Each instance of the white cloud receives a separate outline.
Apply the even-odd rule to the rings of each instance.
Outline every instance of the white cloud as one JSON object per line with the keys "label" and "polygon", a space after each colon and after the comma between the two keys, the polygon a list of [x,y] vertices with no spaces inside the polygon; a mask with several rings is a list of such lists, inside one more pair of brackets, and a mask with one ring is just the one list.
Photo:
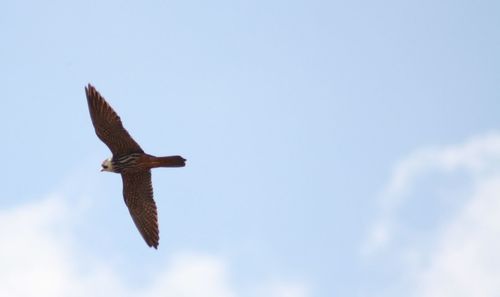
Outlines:
{"label": "white cloud", "polygon": [[8,210],[0,212],[0,272],[0,296],[102,296],[103,293],[93,289],[102,284],[107,284],[103,288],[111,288],[115,282],[111,277],[105,275],[104,271],[94,270],[91,276],[80,276],[77,271],[78,267],[75,263],[76,256],[72,250],[71,241],[71,220],[68,215],[68,207],[60,196],[52,195],[45,199]]}
{"label": "white cloud", "polygon": [[446,172],[462,169],[477,175],[481,174],[491,168],[492,162],[500,160],[500,134],[496,133],[491,133],[486,135],[475,137],[462,144],[451,146],[419,149],[397,164],[388,185],[384,191],[384,196],[388,196],[393,197],[402,195],[411,188],[415,178],[432,170],[436,170]]}
{"label": "white cloud", "polygon": [[[380,215],[374,224],[363,251],[369,256],[376,257],[380,251],[389,251],[392,262],[403,258],[405,284],[400,285],[401,294],[412,296],[439,297],[482,296],[500,296],[500,260],[498,256],[500,249],[500,134],[493,133],[471,139],[459,145],[428,149],[417,150],[397,165],[389,182],[381,196],[382,205]],[[422,185],[419,182],[423,176],[431,176],[439,182],[458,172],[464,173],[467,181],[448,186],[459,188],[467,194],[466,199],[456,201],[459,205],[449,209],[444,219],[438,220],[437,224],[426,230],[425,242],[413,241],[404,245],[395,243],[392,239],[397,235],[397,229],[402,223],[397,214],[410,198],[419,199],[418,194]],[[412,228],[405,228],[405,232],[412,233]],[[424,218],[426,214],[422,213],[420,217]],[[413,234],[404,234],[409,238]]]}
{"label": "white cloud", "polygon": [[[150,283],[138,288],[137,284],[129,284],[122,280],[119,272],[109,263],[88,261],[88,255],[83,259],[75,247],[78,243],[76,238],[72,235],[75,218],[68,215],[70,210],[74,211],[74,200],[70,208],[62,195],[52,195],[47,198],[7,210],[0,211],[0,296],[22,297],[35,296],[60,297],[109,296],[134,297],[138,296],[203,297],[232,297],[249,296],[231,283],[231,279],[228,262],[222,258],[200,252],[181,252],[174,254]],[[266,287],[261,296],[278,297],[309,297],[304,283],[294,282],[269,282],[263,280],[255,287]]]}
{"label": "white cloud", "polygon": [[474,193],[463,209],[452,218],[442,229],[434,248],[428,255],[427,265],[422,265],[416,275],[416,296],[441,297],[452,296],[456,297],[463,296],[500,296],[500,257],[498,257],[500,249],[500,175],[482,180],[476,184]]}
{"label": "white cloud", "polygon": [[366,256],[383,249],[389,245],[395,231],[394,216],[407,197],[414,189],[415,184],[423,176],[435,173],[444,175],[459,171],[467,173],[471,183],[496,173],[500,173],[500,133],[491,133],[486,135],[475,137],[462,144],[452,146],[418,149],[396,165],[388,183],[380,195],[381,207],[380,215],[374,223],[370,234],[362,251]]}

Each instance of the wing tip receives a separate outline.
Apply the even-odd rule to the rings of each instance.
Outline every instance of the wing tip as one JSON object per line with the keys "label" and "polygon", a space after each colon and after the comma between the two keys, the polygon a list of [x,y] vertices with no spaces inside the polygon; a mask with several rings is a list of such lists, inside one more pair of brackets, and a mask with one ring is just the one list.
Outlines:
{"label": "wing tip", "polygon": [[96,89],[95,88],[91,83],[88,83],[85,87],[85,91],[87,92],[92,89]]}
{"label": "wing tip", "polygon": [[156,251],[158,248],[159,244],[159,240],[154,240],[156,241],[148,241],[146,242],[148,246],[155,249]]}
{"label": "wing tip", "polygon": [[90,100],[90,97],[95,96],[96,93],[98,93],[94,86],[90,83],[88,83],[86,87],[85,85],[85,92],[88,100]]}

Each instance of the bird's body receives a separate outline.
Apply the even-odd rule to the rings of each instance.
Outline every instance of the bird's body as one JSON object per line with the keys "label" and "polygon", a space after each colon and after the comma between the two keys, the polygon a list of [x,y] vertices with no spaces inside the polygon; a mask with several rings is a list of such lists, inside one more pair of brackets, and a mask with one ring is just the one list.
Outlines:
{"label": "bird's body", "polygon": [[142,153],[132,153],[130,154],[114,157],[105,160],[102,165],[102,171],[107,171],[117,173],[131,173],[144,170],[148,170],[153,168],[164,167],[181,167],[185,166],[185,159],[179,156],[157,157],[148,154]]}
{"label": "bird's body", "polygon": [[157,248],[159,241],[159,232],[156,203],[153,199],[153,191],[151,181],[151,169],[159,167],[181,167],[185,166],[185,159],[179,156],[156,157],[145,153],[142,149],[128,133],[124,128],[119,117],[111,107],[93,86],[89,84],[85,89],[90,113],[91,117],[97,136],[109,147],[113,154],[112,158],[107,159],[103,162],[101,171],[107,171],[121,174],[123,183],[123,196],[135,224],[148,246]]}

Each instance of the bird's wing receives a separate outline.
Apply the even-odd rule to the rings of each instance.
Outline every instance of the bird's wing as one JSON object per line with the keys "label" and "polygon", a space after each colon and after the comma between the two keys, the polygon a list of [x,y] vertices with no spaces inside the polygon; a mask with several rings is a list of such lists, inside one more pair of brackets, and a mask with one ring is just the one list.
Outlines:
{"label": "bird's wing", "polygon": [[89,84],[85,89],[90,113],[91,119],[97,135],[110,149],[114,156],[118,156],[133,153],[142,153],[143,151],[139,145],[129,134],[123,126],[119,116],[92,85]]}
{"label": "bird's wing", "polygon": [[153,190],[151,180],[151,174],[150,170],[131,173],[123,173],[121,174],[123,182],[123,191],[124,199],[134,222],[139,231],[148,245],[156,249],[159,243],[159,233],[157,213],[157,208],[153,196]]}

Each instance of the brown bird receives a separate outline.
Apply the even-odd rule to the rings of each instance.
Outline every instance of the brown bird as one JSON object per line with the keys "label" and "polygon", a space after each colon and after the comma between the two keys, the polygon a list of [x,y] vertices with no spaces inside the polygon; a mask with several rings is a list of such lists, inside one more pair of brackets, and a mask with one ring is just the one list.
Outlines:
{"label": "brown bird", "polygon": [[91,119],[97,135],[108,147],[111,151],[113,156],[103,161],[101,171],[120,173],[122,177],[124,199],[135,224],[148,246],[157,249],[159,242],[159,233],[157,213],[157,208],[154,200],[150,169],[160,167],[184,167],[186,160],[180,156],[156,157],[145,153],[123,126],[119,116],[92,85],[88,84],[85,90]]}

